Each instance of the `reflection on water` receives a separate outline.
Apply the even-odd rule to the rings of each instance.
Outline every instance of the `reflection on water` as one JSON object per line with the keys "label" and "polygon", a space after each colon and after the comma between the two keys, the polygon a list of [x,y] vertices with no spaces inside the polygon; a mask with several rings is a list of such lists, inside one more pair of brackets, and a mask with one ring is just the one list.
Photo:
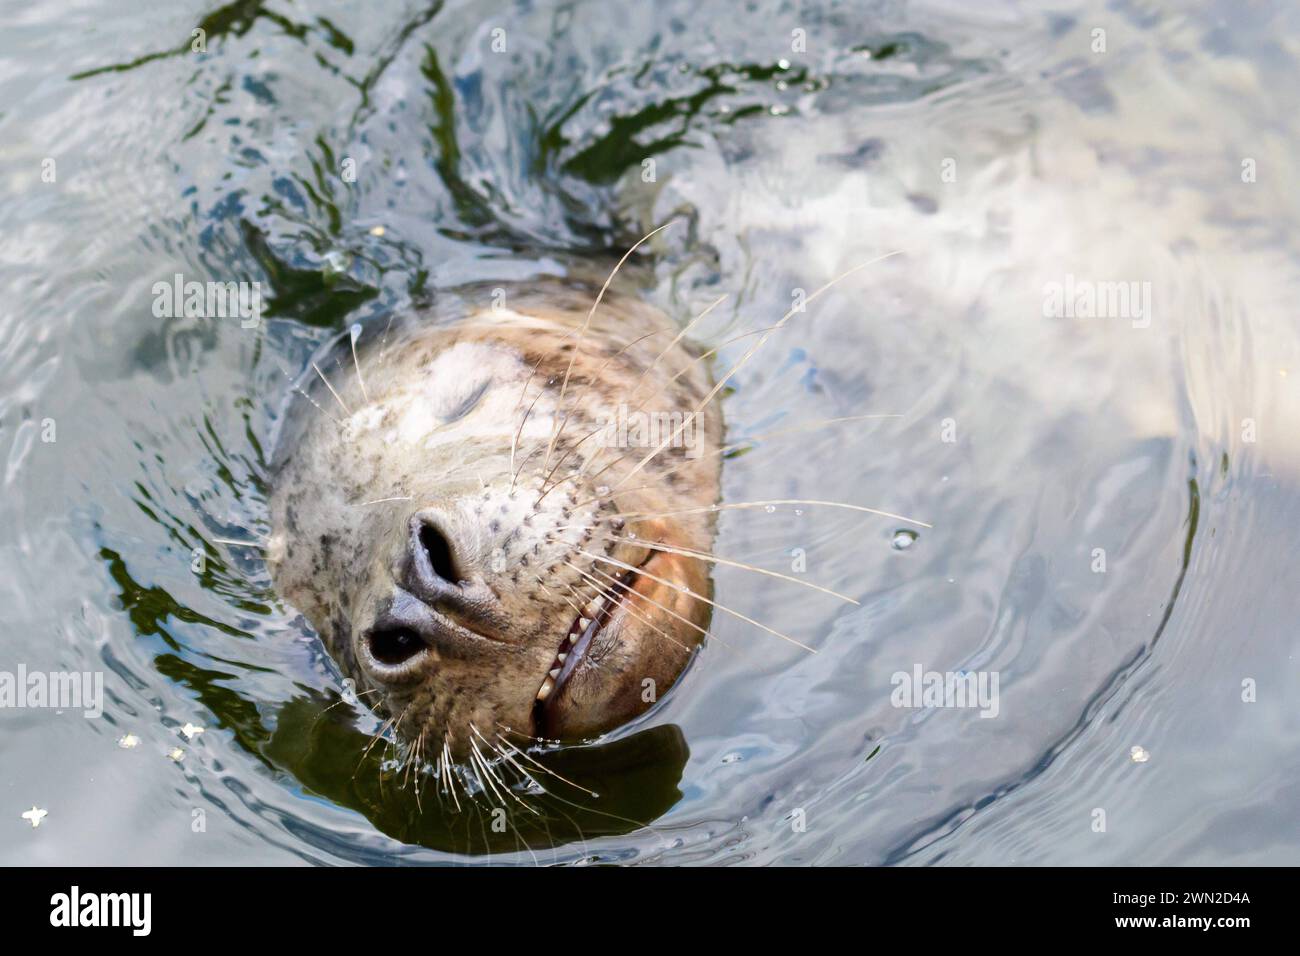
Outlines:
{"label": "reflection on water", "polygon": [[[0,46],[0,277],[1,602],[6,635],[0,668],[104,670],[107,699],[99,721],[34,710],[0,711],[6,800],[50,810],[38,835],[14,832],[0,843],[3,862],[517,861],[1131,863],[1296,863],[1300,779],[1290,564],[1298,498],[1296,293],[1296,14],[1280,4],[1060,3],[1041,13],[1010,4],[881,3],[799,12],[756,1],[723,15],[692,4],[434,4],[241,3],[144,13],[121,1],[16,10]],[[857,263],[901,251],[815,301],[729,383],[727,501],[825,498],[925,518],[918,536],[881,517],[792,504],[724,512],[716,551],[854,595],[849,607],[724,566],[716,572],[719,600],[816,648],[810,655],[732,618],[658,710],[600,745],[519,756],[547,785],[523,806],[414,781],[297,614],[276,598],[262,562],[270,440],[288,386],[322,345],[350,325],[436,312],[445,290],[548,274],[599,280],[632,240],[674,217],[625,282],[679,318],[730,292],[701,335],[725,370],[791,303]],[[187,280],[262,283],[262,323],[156,315],[152,287],[179,273]],[[999,675],[998,717],[963,708],[893,706],[891,676],[914,671]],[[1146,311],[1050,313],[1047,288],[1150,288]]]}

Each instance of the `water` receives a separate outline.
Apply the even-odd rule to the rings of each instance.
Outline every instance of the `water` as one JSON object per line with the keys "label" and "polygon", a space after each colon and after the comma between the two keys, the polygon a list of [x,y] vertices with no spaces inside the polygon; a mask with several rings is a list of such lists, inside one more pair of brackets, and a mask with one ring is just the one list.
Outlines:
{"label": "water", "polygon": [[[1300,863],[1294,527],[1300,519],[1296,219],[1299,16],[1285,4],[1143,2],[751,4],[736,12],[687,3],[345,4],[227,4],[5,4],[0,52],[0,424],[2,669],[103,671],[104,716],[26,709],[0,710],[0,863],[223,863],[645,860],[684,863]],[[418,805],[364,745],[374,728],[298,616],[276,599],[255,546],[266,530],[266,458],[287,381],[329,337],[438,300],[440,289],[548,274],[601,275],[628,244],[676,211],[681,217],[627,273],[634,288],[683,320],[725,291],[730,296],[700,331],[724,370],[797,299],[858,264],[898,251],[816,298],[733,379],[724,406],[730,438],[778,432],[725,465],[726,502],[814,499],[854,502],[932,525],[814,506],[724,509],[716,551],[853,595],[856,606],[724,566],[716,574],[719,600],[816,648],[814,655],[722,615],[708,650],[662,707],[599,747],[557,754],[553,767],[585,785],[543,833],[490,835],[480,814],[449,817]],[[155,315],[153,285],[184,278],[263,283],[263,324]],[[915,670],[998,675],[998,710],[894,707],[894,676]],[[1137,282],[1124,306],[1047,317],[1053,292]],[[49,812],[38,830],[18,816],[34,803]]]}

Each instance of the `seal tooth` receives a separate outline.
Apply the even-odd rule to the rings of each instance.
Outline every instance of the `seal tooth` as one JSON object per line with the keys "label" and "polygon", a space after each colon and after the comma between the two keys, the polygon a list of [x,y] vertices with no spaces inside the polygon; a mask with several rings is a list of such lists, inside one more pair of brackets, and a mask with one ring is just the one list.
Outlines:
{"label": "seal tooth", "polygon": [[568,637],[568,644],[571,646],[576,644],[579,635],[578,632],[571,632]]}
{"label": "seal tooth", "polygon": [[536,696],[537,701],[545,701],[549,696],[554,688],[554,680],[549,676],[543,683]]}
{"label": "seal tooth", "polygon": [[578,631],[580,632],[585,631],[590,623],[590,619],[586,617],[583,617],[578,620]]}
{"label": "seal tooth", "polygon": [[553,669],[549,672],[548,677],[552,680],[558,678],[561,669],[557,667]]}
{"label": "seal tooth", "polygon": [[567,653],[563,653],[558,654],[556,659],[558,663],[563,664],[567,657]]}

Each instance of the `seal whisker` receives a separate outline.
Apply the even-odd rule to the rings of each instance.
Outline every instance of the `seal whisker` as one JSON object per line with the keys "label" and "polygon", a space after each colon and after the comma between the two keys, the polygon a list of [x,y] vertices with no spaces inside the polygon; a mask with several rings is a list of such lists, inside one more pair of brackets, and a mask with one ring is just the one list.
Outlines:
{"label": "seal whisker", "polygon": [[[538,394],[533,400],[521,420],[518,428],[512,440],[510,451],[510,469],[512,473],[512,479],[510,489],[513,492],[520,470],[515,468],[515,456],[518,443],[527,420],[538,401],[545,393],[545,389],[539,390]],[[523,467],[521,462],[520,469]]]}
{"label": "seal whisker", "polygon": [[428,776],[429,763],[425,753],[426,733],[429,728],[425,727],[421,731],[417,743],[416,758],[418,765],[416,772],[415,791],[418,806],[422,809],[420,802],[421,790],[421,776]]}
{"label": "seal whisker", "polygon": [[[437,761],[438,772],[437,774],[438,782],[437,793],[438,791],[440,805],[443,804],[443,795],[448,789],[448,785],[446,777],[446,768],[443,756],[440,752]],[[458,813],[460,808],[457,808]]]}
{"label": "seal whisker", "polygon": [[[725,293],[693,318],[641,373],[628,391],[629,398],[635,396],[647,376],[657,367],[659,362],[687,335],[694,326],[708,315],[722,302],[730,295]],[[654,335],[663,334],[672,330],[666,329],[648,333],[630,342],[604,362],[599,370],[590,378],[578,399],[582,398],[590,388],[592,383],[614,359],[624,354],[634,345]],[[603,430],[598,428],[587,435],[574,446],[568,452],[547,475],[548,480],[558,468],[560,463],[570,455],[584,442],[589,438]],[[671,379],[674,383],[683,373],[691,368],[699,359],[699,357]],[[652,394],[659,394],[663,391],[662,387]],[[635,410],[639,411],[644,406],[644,402]],[[585,473],[586,465],[579,473]],[[539,497],[537,504],[541,501]]]}
{"label": "seal whisker", "polygon": [[527,379],[526,380],[514,407],[516,411],[522,403],[527,391],[528,386],[530,385],[546,355],[542,355],[534,364]]}
{"label": "seal whisker", "polygon": [[269,546],[267,542],[257,541],[242,541],[231,539],[217,538],[213,538],[212,542],[234,546],[252,547],[260,549],[264,549]]}
{"label": "seal whisker", "polygon": [[831,288],[864,268],[899,254],[902,250],[896,250],[853,267],[837,276],[806,297],[800,305],[792,307],[772,329],[764,334],[728,371],[713,387],[696,409],[666,438],[619,481],[619,487],[640,470],[680,435],[682,431],[725,387],[728,382],[794,315]]}
{"label": "seal whisker", "polygon": [[[608,357],[590,377],[584,386],[583,391],[576,395],[574,400],[576,404],[583,398],[592,385],[612,362],[624,354],[635,345],[648,338],[669,332],[669,329],[659,329],[647,333],[629,342],[612,355]],[[542,487],[545,488],[547,482],[564,461],[571,455],[589,438],[598,433],[603,429],[597,429],[580,440],[567,451],[557,462],[543,480]]]}
{"label": "seal whisker", "polygon": [[[670,220],[642,237],[627,250],[611,271],[601,288],[585,320],[578,338],[579,343],[589,329],[592,320],[610,285],[622,266],[636,249],[655,235],[673,224],[676,220]],[[561,388],[557,408],[564,409],[564,401],[572,370],[578,351],[576,346],[571,354]],[[554,431],[541,469],[546,469],[556,443],[568,420],[568,413],[565,409],[560,425]]]}
{"label": "seal whisker", "polygon": [[[580,824],[573,817],[558,806],[550,805],[547,809],[552,810],[569,823],[577,834],[582,847],[583,858],[590,856],[590,851],[585,834]],[[548,839],[551,839],[554,858],[558,863],[558,850],[549,828],[544,819],[543,825],[547,832]],[[559,796],[547,791],[546,796],[556,803],[565,802]]]}
{"label": "seal whisker", "polygon": [[470,762],[473,767],[485,794],[496,796],[504,808],[504,800],[501,793],[497,789],[494,777],[479,751],[477,742],[470,738]]}
{"label": "seal whisker", "polygon": [[[735,443],[715,449],[704,450],[697,459],[687,459],[681,463],[670,468],[656,473],[656,477],[662,479],[703,459],[725,455],[736,450],[755,447],[757,442],[781,435],[816,429],[838,423],[883,418],[903,418],[898,414],[848,416],[821,420],[749,436]],[[589,477],[593,482],[621,459],[615,459]],[[576,508],[601,500],[609,496],[602,496],[576,502],[572,507]],[[655,485],[645,485],[623,491],[628,494],[653,488]]]}
{"label": "seal whisker", "polygon": [[416,762],[419,745],[424,733],[422,729],[416,740],[403,756],[403,762],[405,765],[402,785],[403,789],[409,781],[409,777],[412,767]]}
{"label": "seal whisker", "polygon": [[352,413],[316,363],[312,361],[312,366],[331,393],[347,415],[351,417]]}
{"label": "seal whisker", "polygon": [[[425,732],[422,728],[413,746],[406,756],[406,766],[401,787],[405,788],[410,779],[410,775],[413,767],[417,767],[419,763]],[[417,807],[420,807],[419,780],[419,771],[417,768],[414,791],[417,802]]]}
{"label": "seal whisker", "polygon": [[414,788],[414,793],[417,805],[417,809],[420,814],[423,815],[423,808],[422,804],[420,783],[419,779],[421,770],[417,770]]}
{"label": "seal whisker", "polygon": [[860,601],[841,593],[809,581],[705,552],[675,547],[638,538],[631,538],[610,534],[600,534],[603,539],[637,545],[656,551],[695,558],[705,562],[723,565],[762,574],[825,593],[856,606],[860,606]]}
{"label": "seal whisker", "polygon": [[395,313],[390,313],[390,315],[380,342],[380,359],[381,363],[386,360],[387,354],[387,343],[388,335],[395,317]]}
{"label": "seal whisker", "polygon": [[[394,737],[398,734],[402,723],[412,710],[408,704],[397,718],[393,726]],[[409,754],[409,749],[404,752],[399,745],[398,752],[400,760],[394,772],[400,771]],[[385,782],[383,760],[377,768],[377,775],[382,793],[384,782]],[[393,741],[386,741],[384,753],[387,754],[388,748],[392,745]],[[405,787],[405,781],[401,786]]]}
{"label": "seal whisker", "polygon": [[538,867],[541,865],[536,853],[528,842],[522,835],[507,814],[507,822],[515,836],[517,846],[522,846],[528,853],[532,859],[533,865]]}
{"label": "seal whisker", "polygon": [[444,784],[449,790],[456,807],[457,812],[461,813],[461,806],[455,788],[455,774],[449,752],[448,733],[445,731],[441,758],[444,776]]}
{"label": "seal whisker", "polygon": [[678,334],[639,376],[637,380],[629,390],[629,397],[634,396],[646,378],[658,365],[661,360],[677,345],[686,337],[695,326],[706,317],[719,305],[729,297],[729,293],[724,293],[710,304],[682,328]]}
{"label": "seal whisker", "polygon": [[[539,811],[527,804],[524,800],[514,793],[512,788],[505,781],[503,775],[497,777],[501,786],[506,793],[529,812],[539,816]],[[493,746],[471,721],[470,726],[471,732],[477,736],[488,749],[500,756],[499,750]],[[479,752],[477,743],[471,742],[472,746],[485,770],[491,774],[487,760]]]}
{"label": "seal whisker", "polygon": [[434,794],[441,812],[446,813],[446,807],[443,795],[443,790],[440,766],[440,758],[431,761],[431,765],[434,769],[431,775],[434,779],[436,783],[434,787]]}
{"label": "seal whisker", "polygon": [[353,772],[352,779],[355,779],[356,774],[369,755],[371,751],[380,738],[384,735],[391,725],[396,721],[390,717],[382,723],[379,729],[370,739],[368,744],[364,750]]}
{"label": "seal whisker", "polygon": [[[599,794],[562,776],[558,773],[542,764],[499,734],[498,739],[510,749],[511,753],[520,757],[537,767],[541,771],[555,777],[568,785],[584,792],[595,798],[599,799]],[[521,733],[503,725],[498,725],[508,732],[513,733]],[[548,791],[548,795],[554,795],[552,792]]]}
{"label": "seal whisker", "polygon": [[281,370],[285,377],[289,380],[292,391],[296,391],[301,395],[320,412],[333,420],[341,427],[343,422],[328,412],[317,402],[312,398],[310,394],[299,386],[291,374],[280,365]]}
{"label": "seal whisker", "polygon": [[545,489],[533,503],[534,508],[538,507],[548,494],[557,487],[568,481],[582,477],[581,471],[576,471],[557,481],[548,488]]}
{"label": "seal whisker", "polygon": [[[608,599],[623,608],[626,612],[635,617],[678,648],[685,654],[690,655],[691,649],[681,642],[676,640],[656,625],[646,616],[638,611],[629,604],[622,602],[622,594],[614,590],[596,585],[595,590],[599,595]],[[570,586],[574,593],[578,593],[576,589]],[[622,593],[631,593],[629,589]]]}
{"label": "seal whisker", "polygon": [[598,815],[656,833],[661,833],[661,830],[648,821],[640,821],[590,806],[586,806],[572,802],[555,793],[549,793],[551,798],[586,813]]}
{"label": "seal whisker", "polygon": [[[346,698],[342,698],[324,707],[313,721],[311,726],[313,730],[316,724],[323,718],[326,713],[333,709],[346,703],[351,703]],[[365,694],[379,693],[379,690],[368,690],[355,693],[355,697],[359,698]]]}
{"label": "seal whisker", "polygon": [[740,340],[776,330],[778,326],[768,326],[741,333],[720,343],[692,358],[691,362],[660,384],[658,388],[640,403],[633,411],[639,411],[645,408],[646,403],[672,386],[695,365],[714,356],[725,347]]}
{"label": "seal whisker", "polygon": [[[614,577],[606,574],[611,584],[604,584],[598,581],[590,574],[570,562],[565,563],[590,581],[598,593],[621,602],[621,593],[611,590],[611,585],[619,587],[625,594],[631,590],[628,585]],[[652,604],[696,630],[705,638],[711,637],[710,632],[681,615],[645,595],[637,595],[640,599]],[[637,615],[642,620],[688,654],[691,650],[649,622],[647,618]],[[630,605],[624,604],[629,613],[636,613]]]}
{"label": "seal whisker", "polygon": [[[647,403],[676,383],[681,376],[690,372],[693,367],[713,355],[722,347],[740,339],[770,331],[776,327],[770,327],[741,334],[694,358],[635,407],[627,414],[635,415],[642,411]],[[591,476],[593,481],[607,470],[625,459],[635,450],[626,448]],[[580,470],[569,476],[566,480],[585,476],[588,470],[599,456],[612,449],[604,447],[591,456]],[[603,428],[590,433],[598,434]]]}
{"label": "seal whisker", "polygon": [[356,348],[356,344],[361,332],[361,324],[355,323],[349,328],[349,334],[351,346],[351,350],[358,381],[360,385],[365,402],[369,405],[370,399],[362,375],[359,361],[357,355]]}
{"label": "seal whisker", "polygon": [[[522,404],[527,392],[528,388],[545,358],[545,353],[537,359],[525,381],[515,405],[512,410],[517,410]],[[545,391],[545,386],[539,391],[539,395],[534,400],[533,405],[538,400]],[[571,330],[565,338],[571,338],[576,334],[576,330]],[[520,431],[528,416],[526,413],[520,425]],[[517,479],[519,473],[515,472],[512,478]],[[512,448],[511,463],[513,467],[513,450]],[[539,441],[537,448],[542,447]],[[547,382],[552,385],[553,380]],[[513,489],[513,479],[512,480],[512,491]]]}
{"label": "seal whisker", "polygon": [[[511,755],[499,747],[493,745],[493,750],[504,760],[512,766],[521,777],[531,785],[536,787],[546,793],[546,788],[538,781],[534,775],[513,759]],[[480,734],[480,736],[487,744],[487,739]],[[474,732],[478,732],[476,728]]]}
{"label": "seal whisker", "polygon": [[[621,604],[621,596],[616,592],[604,588],[597,582],[593,582],[593,586],[597,595],[604,597],[621,606],[629,613],[688,654],[690,649],[670,636],[651,622],[643,615],[627,604]],[[575,605],[565,597],[561,597],[573,607],[576,613],[582,615],[581,604]],[[570,583],[569,589],[581,600],[581,593]],[[538,579],[539,584],[549,592],[549,588]]]}
{"label": "seal whisker", "polygon": [[628,512],[606,516],[610,518],[619,517],[632,519],[635,521],[650,520],[664,517],[725,510],[775,507],[781,505],[823,506],[844,509],[891,518],[926,528],[933,528],[932,524],[910,517],[890,512],[850,503],[816,499],[771,499],[745,502],[732,502],[712,505],[704,508],[688,509],[657,513],[646,513]]}
{"label": "seal whisker", "polygon": [[473,805],[474,816],[467,819],[472,819],[476,818],[479,824],[481,837],[483,842],[483,850],[488,856],[490,862],[491,854],[491,842],[486,828],[484,824],[484,815],[480,807],[476,804]]}
{"label": "seal whisker", "polygon": [[579,553],[592,559],[620,567],[672,587],[700,601],[738,618],[811,653],[818,653],[815,649],[795,639],[719,603],[701,595],[683,585],[653,575],[643,568],[639,569],[631,565],[606,556],[593,554],[578,548]]}
{"label": "seal whisker", "polygon": [[[661,603],[646,595],[638,594],[639,599],[648,602],[701,633],[702,637],[712,640],[730,651],[735,649],[720,637],[694,623],[687,618]],[[629,587],[626,583],[597,567],[592,567],[592,572],[599,575],[615,586],[625,589]]]}
{"label": "seal whisker", "polygon": [[[660,634],[671,644],[679,646],[682,653],[689,654],[690,648],[673,637],[669,636],[667,632],[658,627],[642,614],[631,606],[621,602],[621,593],[609,590],[596,583],[594,592],[620,606],[631,615],[653,631]],[[576,594],[580,594],[573,585],[569,584],[569,590]],[[579,615],[583,612],[575,607]],[[541,587],[546,588],[545,583]]]}

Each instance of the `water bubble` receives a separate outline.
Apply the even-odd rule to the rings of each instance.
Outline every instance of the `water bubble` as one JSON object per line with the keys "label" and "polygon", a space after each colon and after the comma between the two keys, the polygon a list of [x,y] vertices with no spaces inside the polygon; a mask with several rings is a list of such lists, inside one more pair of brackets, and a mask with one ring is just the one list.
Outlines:
{"label": "water bubble", "polygon": [[778,61],[777,65],[782,71],[790,69],[790,60],[783,58]]}
{"label": "water bubble", "polygon": [[340,250],[331,250],[322,257],[322,271],[328,277],[338,276],[346,272],[350,264],[350,255]]}
{"label": "water bubble", "polygon": [[775,513],[776,509],[774,505],[769,504],[764,507],[765,512],[769,514]]}
{"label": "water bubble", "polygon": [[894,533],[891,545],[894,550],[906,550],[912,546],[918,538],[918,533],[907,529],[900,529]]}
{"label": "water bubble", "polygon": [[803,509],[795,509],[794,514],[801,517],[804,513]]}
{"label": "water bubble", "polygon": [[741,753],[733,751],[723,756],[721,762],[724,764],[730,764],[739,762],[743,760],[743,756]]}
{"label": "water bubble", "polygon": [[1135,763],[1146,763],[1150,758],[1150,754],[1141,745],[1134,745],[1130,751],[1130,758]]}

